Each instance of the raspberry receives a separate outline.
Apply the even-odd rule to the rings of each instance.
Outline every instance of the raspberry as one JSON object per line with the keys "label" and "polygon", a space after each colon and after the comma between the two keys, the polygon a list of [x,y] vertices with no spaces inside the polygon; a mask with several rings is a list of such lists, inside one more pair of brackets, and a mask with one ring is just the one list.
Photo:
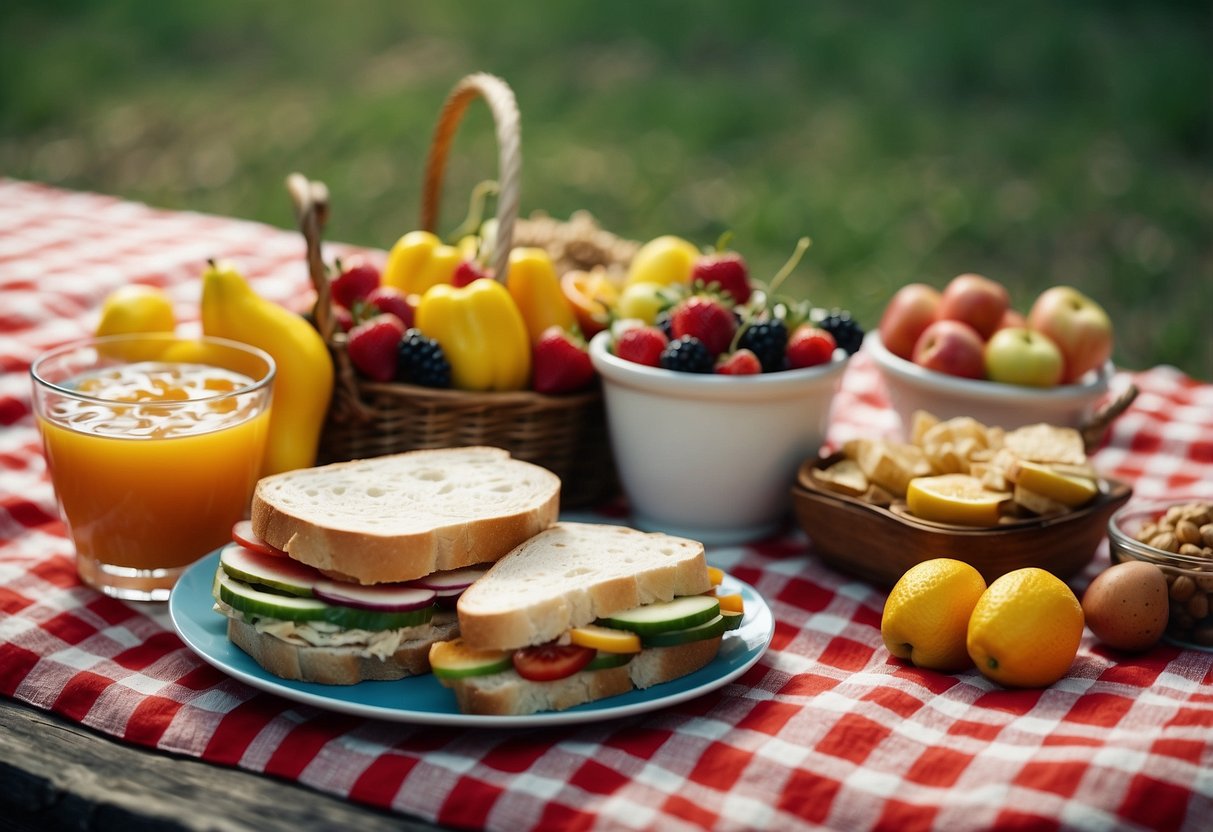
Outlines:
{"label": "raspberry", "polygon": [[751,350],[758,358],[764,372],[774,372],[784,369],[788,334],[786,324],[776,317],[752,322],[743,332],[737,346]]}
{"label": "raspberry", "polygon": [[412,328],[406,331],[397,349],[398,362],[397,375],[400,380],[428,387],[446,388],[451,386],[451,369],[450,364],[437,341],[424,335],[419,329]]}
{"label": "raspberry", "polygon": [[660,355],[660,366],[665,369],[681,372],[700,373],[712,373],[714,369],[714,359],[712,353],[703,343],[693,336],[683,336],[670,342]]}
{"label": "raspberry", "polygon": [[848,310],[836,309],[815,311],[814,320],[819,328],[828,332],[833,336],[838,346],[843,348],[849,355],[853,355],[859,350],[864,338],[864,331]]}

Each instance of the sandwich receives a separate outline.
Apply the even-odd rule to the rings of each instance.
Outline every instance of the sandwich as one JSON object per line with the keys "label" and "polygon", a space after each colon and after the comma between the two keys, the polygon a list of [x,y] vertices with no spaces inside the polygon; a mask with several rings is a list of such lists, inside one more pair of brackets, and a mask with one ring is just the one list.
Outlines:
{"label": "sandwich", "polygon": [[227,637],[271,674],[289,679],[347,686],[368,679],[396,679],[428,672],[431,644],[458,637],[458,621],[453,608],[458,596],[496,560],[557,521],[561,481],[551,472],[488,446],[410,452],[286,472],[262,478],[254,490],[250,520],[236,525],[232,543],[222,549],[214,586],[215,610],[227,617]]}
{"label": "sandwich", "polygon": [[721,573],[708,567],[701,542],[613,525],[561,522],[527,540],[497,562],[459,597],[456,608],[462,636],[431,646],[430,661],[436,679],[453,692],[461,712],[470,714],[521,715],[570,707],[670,681],[705,667],[715,658],[725,632],[741,625],[740,595],[716,595]]}

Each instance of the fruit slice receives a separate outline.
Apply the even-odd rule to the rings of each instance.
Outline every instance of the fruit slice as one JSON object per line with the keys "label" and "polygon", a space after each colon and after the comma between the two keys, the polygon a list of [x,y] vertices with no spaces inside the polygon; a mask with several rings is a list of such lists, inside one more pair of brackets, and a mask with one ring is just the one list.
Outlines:
{"label": "fruit slice", "polygon": [[1012,497],[1008,492],[986,490],[979,478],[962,474],[947,474],[935,476],[912,478],[908,485],[906,495],[907,507],[911,513],[923,519],[938,522],[982,527],[997,525],[1001,505]]}
{"label": "fruit slice", "polygon": [[315,583],[313,593],[316,597],[333,604],[359,609],[381,612],[407,612],[433,606],[436,596],[435,591],[400,584],[362,585],[347,582],[324,579]]}
{"label": "fruit slice", "polygon": [[709,566],[708,569],[709,576],[711,583],[714,587],[719,585],[723,582],[724,574],[723,570],[717,567]]}
{"label": "fruit slice", "polygon": [[244,547],[263,554],[281,557],[285,557],[286,553],[267,544],[254,532],[251,521],[247,520],[242,520],[233,525],[232,536],[234,541]]}
{"label": "fruit slice", "polygon": [[592,624],[570,630],[569,635],[573,644],[598,650],[602,652],[620,654],[638,653],[641,649],[640,637],[634,632],[610,628]]}
{"label": "fruit slice", "polygon": [[741,593],[737,592],[720,592],[718,588],[716,595],[720,605],[721,613],[727,611],[737,613],[744,613],[744,602]]}
{"label": "fruit slice", "polygon": [[645,647],[662,647],[675,646],[692,642],[714,638],[723,634],[728,628],[726,618],[719,614],[708,621],[689,628],[667,631],[644,636],[643,641]]}
{"label": "fruit slice", "polygon": [[451,641],[439,642],[432,645],[429,652],[429,659],[433,674],[440,678],[455,679],[503,672],[511,667],[511,655],[509,651],[477,649],[467,646],[461,638]]}
{"label": "fruit slice", "polygon": [[632,658],[632,654],[624,653],[614,653],[599,651],[591,661],[585,668],[586,671],[599,670],[622,666],[630,662]]}
{"label": "fruit slice", "polygon": [[701,595],[679,597],[667,602],[646,605],[623,611],[601,619],[598,623],[607,627],[633,631],[642,637],[671,630],[680,630],[699,625],[719,615],[720,609],[719,601],[714,596]]}
{"label": "fruit slice", "polygon": [[224,547],[220,554],[220,564],[224,572],[237,580],[301,597],[310,597],[317,582],[323,579],[323,575],[313,568],[294,560],[265,553],[234,543]]}
{"label": "fruit slice", "polygon": [[1059,472],[1047,466],[1025,460],[1017,459],[1007,472],[1007,478],[1023,488],[1051,499],[1071,508],[1079,507],[1093,499],[1098,493],[1097,483],[1091,478],[1071,475]]}
{"label": "fruit slice", "polygon": [[512,658],[513,666],[520,676],[531,681],[551,681],[568,677],[585,668],[597,654],[595,650],[575,645],[560,645],[555,642],[521,649],[514,652]]}

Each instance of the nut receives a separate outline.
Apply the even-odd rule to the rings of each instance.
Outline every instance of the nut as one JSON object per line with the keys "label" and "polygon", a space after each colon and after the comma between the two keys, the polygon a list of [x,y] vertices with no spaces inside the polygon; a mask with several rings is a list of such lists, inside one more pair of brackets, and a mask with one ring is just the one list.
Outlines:
{"label": "nut", "polygon": [[1179,542],[1174,533],[1168,531],[1164,531],[1158,533],[1149,540],[1149,545],[1161,550],[1173,553],[1178,552],[1179,546]]}
{"label": "nut", "polygon": [[1208,616],[1210,607],[1209,604],[1209,596],[1203,593],[1196,593],[1187,601],[1186,608],[1189,614],[1196,620],[1204,619]]}
{"label": "nut", "polygon": [[1207,593],[1213,593],[1213,575],[1199,575],[1193,578],[1193,579],[1198,589]]}
{"label": "nut", "polygon": [[1179,548],[1179,554],[1194,557],[1202,557],[1204,551],[1201,546],[1188,542],[1182,542]]}
{"label": "nut", "polygon": [[1199,527],[1203,545],[1206,547],[1213,548],[1213,523],[1207,523]]}
{"label": "nut", "polygon": [[1180,575],[1175,578],[1171,585],[1169,592],[1171,599],[1182,604],[1188,601],[1196,593],[1196,585],[1193,579],[1186,575]]}
{"label": "nut", "polygon": [[1201,542],[1201,536],[1200,529],[1195,523],[1187,519],[1178,522],[1175,527],[1174,533],[1181,544],[1196,544]]}

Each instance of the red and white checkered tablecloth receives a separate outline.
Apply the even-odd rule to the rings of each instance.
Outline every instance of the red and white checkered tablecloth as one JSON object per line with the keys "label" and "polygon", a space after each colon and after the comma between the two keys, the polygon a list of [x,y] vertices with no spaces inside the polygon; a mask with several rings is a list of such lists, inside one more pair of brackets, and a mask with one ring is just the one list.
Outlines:
{"label": "red and white checkered tablecloth", "polygon": [[[951,675],[920,671],[890,658],[878,632],[884,592],[822,566],[798,532],[752,546],[709,549],[709,558],[758,590],[772,607],[778,625],[769,652],[743,677],[712,694],[648,715],[543,731],[464,731],[353,718],[293,703],[229,679],[186,649],[159,612],[107,598],[81,585],[54,501],[30,409],[28,366],[39,350],[89,333],[104,295],[121,284],[144,281],[169,290],[182,320],[196,320],[200,270],[209,256],[239,261],[262,294],[290,305],[307,299],[302,241],[296,233],[229,219],[160,211],[112,198],[0,179],[0,633],[0,692],[132,743],[296,780],[329,793],[453,826],[510,830],[535,828],[900,829],[1208,829],[1213,827],[1213,654],[1161,646],[1139,657],[1114,656],[1086,635],[1070,675],[1046,690],[1002,690],[973,671]],[[1213,498],[1213,390],[1168,367],[1131,374],[1142,393],[1094,459],[1102,472],[1134,482],[1138,496],[1185,492]],[[861,353],[846,373],[831,438],[890,431],[896,426],[873,369]],[[1106,547],[1073,587],[1080,592],[1107,560]]]}

